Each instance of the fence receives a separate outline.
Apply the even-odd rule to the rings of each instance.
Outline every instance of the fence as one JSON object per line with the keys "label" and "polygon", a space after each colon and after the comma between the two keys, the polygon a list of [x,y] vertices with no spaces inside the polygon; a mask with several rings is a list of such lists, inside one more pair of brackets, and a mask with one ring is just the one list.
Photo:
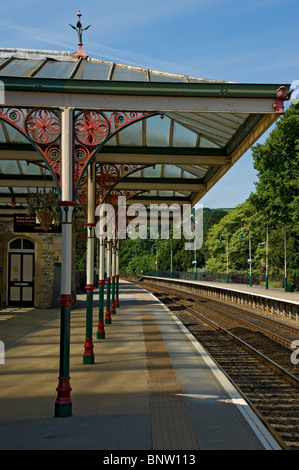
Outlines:
{"label": "fence", "polygon": [[[163,277],[167,278],[170,277],[178,279],[193,280],[201,281],[216,282],[227,283],[227,277],[226,273],[214,273],[203,271],[205,272],[187,272],[173,271],[171,276],[170,271],[166,271],[160,270],[156,271],[154,270],[149,272],[141,274],[150,276],[154,276]],[[231,273],[229,275],[229,283],[234,283],[246,285],[249,285],[249,274]],[[284,287],[284,276],[269,276],[268,281],[270,283],[275,283],[275,287]],[[255,285],[262,285],[266,283],[266,279],[264,274],[252,274],[252,283]],[[292,284],[288,284],[288,290],[292,291],[295,289],[299,289],[299,278],[294,276]]]}

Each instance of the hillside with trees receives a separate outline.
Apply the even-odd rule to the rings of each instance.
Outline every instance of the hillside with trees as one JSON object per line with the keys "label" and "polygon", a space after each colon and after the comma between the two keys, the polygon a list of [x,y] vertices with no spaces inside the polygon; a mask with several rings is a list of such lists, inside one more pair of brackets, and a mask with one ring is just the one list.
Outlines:
{"label": "hillside with trees", "polygon": [[[276,126],[264,144],[258,144],[253,147],[252,152],[254,163],[254,167],[257,171],[258,179],[255,192],[251,194],[248,200],[234,209],[209,231],[206,243],[211,256],[206,263],[206,269],[215,272],[226,272],[226,255],[223,248],[224,243],[219,244],[220,235],[226,235],[229,242],[229,270],[243,273],[249,258],[249,230],[250,232],[252,268],[255,274],[265,274],[266,266],[266,241],[268,232],[268,252],[269,274],[283,280],[287,266],[287,283],[298,289],[299,265],[299,242],[298,238],[299,220],[299,105],[292,105],[279,120]],[[243,227],[243,240],[239,239]]]}

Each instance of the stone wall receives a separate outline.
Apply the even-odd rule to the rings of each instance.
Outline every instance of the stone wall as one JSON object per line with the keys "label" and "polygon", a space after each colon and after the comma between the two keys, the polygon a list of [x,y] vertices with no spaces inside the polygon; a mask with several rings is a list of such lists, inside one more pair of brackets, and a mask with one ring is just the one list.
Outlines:
{"label": "stone wall", "polygon": [[55,264],[61,263],[61,234],[35,233],[15,233],[13,230],[13,217],[1,217],[0,222],[0,303],[3,307],[6,303],[7,277],[7,252],[9,243],[16,238],[27,238],[34,242],[35,248],[35,276],[34,305],[37,308],[52,308],[54,270]]}

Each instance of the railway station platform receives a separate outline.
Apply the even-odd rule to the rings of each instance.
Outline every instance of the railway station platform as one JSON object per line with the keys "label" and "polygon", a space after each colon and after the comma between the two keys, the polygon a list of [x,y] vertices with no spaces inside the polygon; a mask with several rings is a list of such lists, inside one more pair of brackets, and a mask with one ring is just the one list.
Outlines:
{"label": "railway station platform", "polygon": [[[192,284],[196,284],[204,286],[212,286],[218,288],[237,291],[244,292],[244,293],[257,295],[263,297],[267,297],[284,301],[290,301],[295,303],[299,303],[299,292],[285,292],[283,288],[271,288],[265,289],[265,287],[257,285],[250,286],[245,284],[235,283],[226,283],[213,281],[193,280],[175,278],[165,277],[158,277],[158,279],[169,281],[174,281],[182,283]],[[153,276],[141,276],[141,278],[154,280],[157,277]]]}
{"label": "railway station platform", "polygon": [[187,292],[192,292],[223,301],[230,302],[238,306],[247,307],[254,309],[258,309],[259,311],[284,317],[292,321],[299,322],[299,292],[285,292],[283,289],[271,288],[267,290],[260,286],[253,285],[252,287],[241,284],[190,280],[180,279],[176,278],[149,276],[144,275],[138,278],[140,281],[144,280],[145,282],[149,281],[153,284],[164,286]]}
{"label": "railway station platform", "polygon": [[201,450],[267,450],[280,449],[274,439],[205,351],[166,307],[161,304],[152,294],[130,282],[122,280],[120,284],[120,306],[112,317],[112,323],[105,326],[106,339],[96,340],[97,316],[97,294],[94,295],[94,345],[95,363],[91,365],[82,364],[85,336],[85,304],[83,295],[71,314],[71,380],[72,416],[67,418],[54,418],[54,411],[59,363],[60,322],[58,309],[42,310],[23,308],[4,308],[0,310],[0,323],[1,339],[5,344],[5,363],[0,365],[0,450],[57,450],[150,451],[185,452],[193,454]]}
{"label": "railway station platform", "polygon": [[274,298],[282,300],[295,302],[299,303],[299,292],[286,292],[281,288],[271,288],[271,287],[266,290],[264,286],[254,285],[251,287],[247,285],[235,283],[222,283],[218,282],[198,281],[193,281],[201,284],[212,285],[220,287],[225,288],[242,291],[251,294],[256,294],[261,296]]}

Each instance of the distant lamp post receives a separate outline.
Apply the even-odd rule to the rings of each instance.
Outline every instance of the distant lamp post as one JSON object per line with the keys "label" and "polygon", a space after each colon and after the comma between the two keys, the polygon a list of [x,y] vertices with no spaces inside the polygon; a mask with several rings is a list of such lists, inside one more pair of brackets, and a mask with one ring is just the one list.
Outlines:
{"label": "distant lamp post", "polygon": [[170,241],[166,242],[165,248],[167,248],[168,243],[170,243],[171,247],[171,256],[170,271],[170,278],[174,277],[173,276],[173,248],[172,243],[173,242]]}
{"label": "distant lamp post", "polygon": [[192,261],[192,264],[194,264],[194,271],[195,269],[194,275],[194,279],[197,280],[197,261],[196,259]]}
{"label": "distant lamp post", "polygon": [[243,227],[241,230],[240,238],[242,241],[244,237],[243,236],[242,230],[244,229],[248,229],[249,235],[249,257],[248,261],[250,266],[250,287],[252,287],[252,266],[251,249],[251,233],[249,227]]}
{"label": "distant lamp post", "polygon": [[157,246],[157,244],[155,244],[152,246],[152,250],[153,250],[155,246],[156,250],[156,259],[155,263],[156,271],[156,278],[158,274],[158,263],[157,258],[158,260],[157,255],[158,251]]}
{"label": "distant lamp post", "polygon": [[268,232],[268,227],[267,225],[266,234],[266,242],[262,242],[261,245],[265,245],[266,249],[266,269],[265,284],[265,288],[268,289],[268,254],[269,244],[268,239],[269,241]]}
{"label": "distant lamp post", "polygon": [[284,289],[286,293],[287,291],[287,236],[286,229],[284,229]]}
{"label": "distant lamp post", "polygon": [[222,240],[221,238],[222,236],[226,237],[226,262],[227,266],[226,273],[226,283],[229,283],[229,250],[228,239],[228,235],[222,235],[222,234],[220,235],[219,244],[222,244]]}

